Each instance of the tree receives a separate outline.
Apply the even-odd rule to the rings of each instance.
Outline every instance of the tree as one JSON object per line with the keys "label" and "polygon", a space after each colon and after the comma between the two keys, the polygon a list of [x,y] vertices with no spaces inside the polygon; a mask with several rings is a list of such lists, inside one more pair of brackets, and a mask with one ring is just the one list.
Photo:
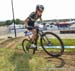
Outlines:
{"label": "tree", "polygon": [[9,25],[13,23],[12,22],[11,20],[7,20],[5,23],[5,25]]}
{"label": "tree", "polygon": [[23,24],[23,21],[19,20],[21,19],[16,19],[15,22],[17,24]]}

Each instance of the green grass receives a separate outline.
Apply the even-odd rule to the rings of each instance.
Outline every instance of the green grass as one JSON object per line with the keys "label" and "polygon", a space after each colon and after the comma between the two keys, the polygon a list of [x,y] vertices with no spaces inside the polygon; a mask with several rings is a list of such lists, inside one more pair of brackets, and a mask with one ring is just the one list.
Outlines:
{"label": "green grass", "polygon": [[65,47],[64,52],[75,53],[75,48],[66,48]]}
{"label": "green grass", "polygon": [[62,39],[63,42],[65,46],[75,46],[75,39]]}
{"label": "green grass", "polygon": [[[75,46],[75,39],[62,39],[62,40],[64,44],[64,46]],[[58,46],[60,44],[55,40],[57,39],[51,39],[51,40],[54,44],[54,45]],[[40,40],[38,40],[38,45],[40,45]],[[20,46],[23,44],[18,44]]]}
{"label": "green grass", "polygon": [[[47,64],[45,59],[41,57],[39,59],[37,56],[33,56],[29,54],[25,54],[25,53],[19,50],[14,50],[10,49],[0,48],[0,71],[37,71],[41,68],[43,68],[47,66],[45,65],[49,65],[46,67],[51,67],[51,65]],[[41,71],[43,71],[42,69]],[[52,66],[53,66],[53,65],[52,64]]]}
{"label": "green grass", "polygon": [[[62,39],[62,40],[64,44],[64,46],[75,46],[75,39]],[[55,45],[59,45],[57,41],[55,40],[57,39],[51,39],[53,43],[54,42]]]}
{"label": "green grass", "polygon": [[[64,44],[64,46],[75,46],[75,39],[62,39],[62,40]],[[53,44],[58,46],[59,44],[57,40],[55,39],[50,39],[52,43],[53,41]],[[38,39],[38,44],[40,44],[40,41]]]}
{"label": "green grass", "polygon": [[[49,69],[50,68],[54,67],[55,65],[51,63],[48,63],[46,59],[45,58],[40,56],[38,58],[38,56],[36,53],[35,55],[25,54],[22,50],[18,49],[10,49],[4,48],[0,48],[0,71],[51,71],[49,70],[43,70],[43,68]],[[65,52],[75,52],[75,49],[73,49],[67,48],[69,49],[65,49]]]}
{"label": "green grass", "polygon": [[[46,59],[42,57],[37,55],[38,54],[33,55],[27,54],[24,53],[22,49],[21,51],[22,47],[20,43],[16,48],[17,49],[10,49],[4,48],[0,48],[0,71],[51,71],[49,70],[45,70],[42,68],[44,68],[48,69],[53,67],[56,65],[49,63],[48,63]],[[73,46],[75,46],[75,39],[63,39],[64,45]],[[65,48],[65,52],[67,52],[72,53],[70,52],[75,53],[75,48]],[[55,43],[57,42],[53,39],[53,40]],[[40,43],[39,40],[38,42]]]}
{"label": "green grass", "polygon": [[29,54],[23,54],[25,53],[18,52],[15,50],[2,48],[0,50],[0,71],[29,71],[29,60],[31,56],[27,55]]}
{"label": "green grass", "polygon": [[[75,48],[66,48],[65,47],[64,52],[75,53]],[[54,50],[52,51],[57,51],[57,52],[61,50],[58,48],[53,48],[55,49],[51,48],[47,48],[47,50],[51,51]]]}

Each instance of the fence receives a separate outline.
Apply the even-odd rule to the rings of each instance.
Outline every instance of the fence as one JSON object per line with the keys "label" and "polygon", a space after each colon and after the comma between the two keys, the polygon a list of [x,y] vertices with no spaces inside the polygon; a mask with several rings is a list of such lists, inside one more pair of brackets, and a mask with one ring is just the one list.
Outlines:
{"label": "fence", "polygon": [[[9,26],[0,26],[0,38],[13,37],[15,37],[14,33],[14,29],[10,29]],[[17,37],[22,36],[24,36],[24,33],[25,29],[23,28],[16,28],[16,31]]]}
{"label": "fence", "polygon": [[[12,25],[9,26],[0,26],[0,38],[15,37],[15,34],[14,34],[14,29]],[[61,36],[64,36],[63,34],[65,34],[69,36],[68,34],[70,34],[70,37],[72,35],[74,36],[75,35],[75,29],[67,28],[66,29],[57,29],[57,30],[56,29],[53,29],[53,30],[52,29],[46,30],[45,31],[50,31],[50,32],[53,32],[55,33],[61,37]],[[19,36],[24,36],[25,34],[24,33],[26,29],[24,28],[24,25],[16,25],[16,34],[18,38]],[[61,34],[62,34],[62,35]],[[65,36],[66,37],[66,36]]]}

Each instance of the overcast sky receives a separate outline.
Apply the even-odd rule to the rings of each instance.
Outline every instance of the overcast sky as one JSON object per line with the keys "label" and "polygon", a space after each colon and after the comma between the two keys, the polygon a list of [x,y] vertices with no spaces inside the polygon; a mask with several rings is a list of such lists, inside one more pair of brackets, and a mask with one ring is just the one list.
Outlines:
{"label": "overcast sky", "polygon": [[[43,18],[45,20],[54,19],[58,19],[71,18],[75,18],[75,0],[13,0],[14,4],[14,8],[15,18],[20,18],[18,19],[24,20],[31,12],[35,11],[36,6],[37,4],[41,4],[44,5],[45,9],[43,13],[42,19]],[[11,0],[0,0],[0,21],[11,19],[12,19],[12,13]]]}

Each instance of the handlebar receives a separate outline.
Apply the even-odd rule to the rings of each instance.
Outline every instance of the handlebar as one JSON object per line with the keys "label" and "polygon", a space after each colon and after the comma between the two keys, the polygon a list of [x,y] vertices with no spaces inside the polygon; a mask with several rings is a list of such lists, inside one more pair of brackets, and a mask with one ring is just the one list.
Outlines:
{"label": "handlebar", "polygon": [[40,27],[36,26],[34,27],[30,26],[26,26],[24,27],[28,29],[29,28],[34,29],[38,29]]}

